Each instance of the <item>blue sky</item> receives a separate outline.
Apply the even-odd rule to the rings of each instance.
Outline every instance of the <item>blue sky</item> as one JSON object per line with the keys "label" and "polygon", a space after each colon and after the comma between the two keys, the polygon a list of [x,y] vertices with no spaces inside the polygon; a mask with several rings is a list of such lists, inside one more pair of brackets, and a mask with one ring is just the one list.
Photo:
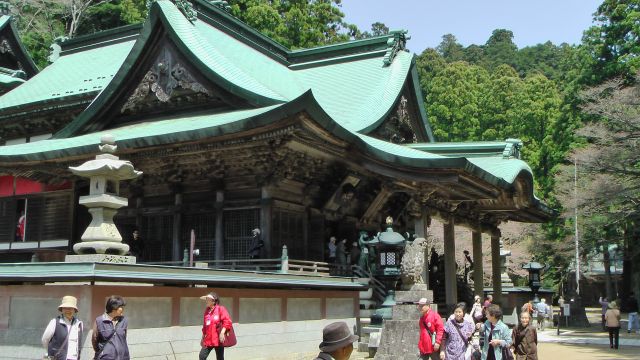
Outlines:
{"label": "blue sky", "polygon": [[514,41],[520,48],[545,42],[549,40],[556,44],[564,43],[577,44],[581,41],[582,34],[592,23],[592,15],[603,0],[394,0],[390,1],[380,0],[343,0],[342,9],[346,16],[345,21],[356,24],[362,30],[369,30],[372,23],[378,21],[385,23],[391,29],[407,29],[411,38],[407,47],[412,51],[418,53],[428,47],[436,47],[444,34],[452,33],[462,45],[476,44],[480,45],[485,43],[494,29],[503,28],[513,31]]}

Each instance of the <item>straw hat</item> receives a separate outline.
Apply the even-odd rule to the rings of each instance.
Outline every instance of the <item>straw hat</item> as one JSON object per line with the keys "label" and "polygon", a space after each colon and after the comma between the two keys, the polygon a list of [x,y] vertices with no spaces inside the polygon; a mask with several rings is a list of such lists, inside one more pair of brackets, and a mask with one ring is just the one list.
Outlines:
{"label": "straw hat", "polygon": [[72,308],[76,310],[76,312],[78,311],[77,302],[77,298],[73,296],[64,296],[61,303],[58,308],[59,311],[62,311],[62,308]]}
{"label": "straw hat", "polygon": [[358,336],[352,334],[348,326],[345,322],[335,322],[326,326],[323,330],[323,340],[319,347],[322,352],[331,352],[349,345],[358,340]]}

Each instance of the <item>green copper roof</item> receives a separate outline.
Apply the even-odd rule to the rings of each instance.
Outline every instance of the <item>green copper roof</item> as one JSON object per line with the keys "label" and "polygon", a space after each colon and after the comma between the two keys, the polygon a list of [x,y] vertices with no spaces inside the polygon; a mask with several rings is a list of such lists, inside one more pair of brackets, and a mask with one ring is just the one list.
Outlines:
{"label": "green copper roof", "polygon": [[71,97],[80,95],[97,94],[109,83],[133,45],[134,41],[128,41],[76,52],[62,56],[35,76],[22,85],[0,97],[0,109],[5,109],[15,107],[19,108],[29,104]]}
{"label": "green copper roof", "polygon": [[10,88],[16,86],[25,82],[25,80],[20,78],[4,74],[0,72],[0,88],[4,87],[8,87]]}
{"label": "green copper roof", "polygon": [[[11,159],[23,161],[36,161],[83,154],[88,154],[96,152],[101,136],[108,133],[113,135],[117,139],[121,150],[140,147],[174,143],[192,140],[204,135],[214,136],[242,130],[242,125],[251,121],[252,117],[262,114],[279,106],[270,106],[270,107],[213,114],[182,116],[149,122],[145,122],[70,138],[45,140],[34,143],[27,143],[0,147],[0,161]],[[241,119],[243,123],[233,124]],[[207,132],[203,132],[204,129],[211,129]]]}
{"label": "green copper roof", "polygon": [[361,284],[353,278],[332,277],[308,275],[210,269],[149,265],[138,265],[84,262],[80,263],[51,263],[22,263],[0,264],[0,283],[19,282],[112,281],[134,283],[185,284],[204,284],[221,287],[236,287],[240,284],[245,287],[264,288],[272,288],[279,287],[361,291],[367,287]]}
{"label": "green copper roof", "polygon": [[44,140],[34,143],[27,143],[0,147],[0,162],[37,161],[95,153],[101,136],[108,133],[115,137],[121,151],[152,146],[165,145],[236,133],[260,127],[286,118],[296,113],[304,111],[312,115],[317,122],[333,134],[359,148],[364,152],[390,164],[420,169],[440,169],[463,168],[473,174],[497,186],[509,187],[521,171],[532,172],[524,162],[514,159],[448,157],[381,140],[346,129],[330,117],[319,104],[311,92],[307,92],[291,102],[255,109],[172,117],[149,122],[144,122],[69,138]]}

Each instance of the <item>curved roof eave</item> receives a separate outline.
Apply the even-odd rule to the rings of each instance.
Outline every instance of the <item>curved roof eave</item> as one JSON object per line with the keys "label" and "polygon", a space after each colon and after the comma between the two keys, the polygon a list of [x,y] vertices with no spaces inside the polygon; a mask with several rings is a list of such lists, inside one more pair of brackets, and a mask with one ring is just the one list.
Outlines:
{"label": "curved roof eave", "polygon": [[[387,142],[347,130],[329,116],[314,97],[313,92],[310,90],[290,102],[257,109],[241,110],[227,113],[206,115],[201,124],[192,128],[185,126],[178,128],[169,124],[162,124],[162,120],[117,128],[67,139],[59,139],[45,140],[41,142],[8,146],[0,148],[0,162],[46,161],[64,157],[85,156],[96,152],[102,135],[115,132],[116,141],[121,151],[154,146],[160,146],[233,134],[263,127],[302,112],[306,112],[324,129],[359,150],[393,167],[401,166],[411,170],[422,169],[459,169],[500,188],[512,189],[517,178],[524,176],[533,190],[533,178],[530,168],[521,160],[513,159],[504,161],[514,162],[514,168],[518,167],[519,171],[515,171],[511,178],[506,179],[493,173],[496,169],[489,168],[477,159],[469,159],[462,157],[448,157],[430,153]],[[24,150],[20,154],[20,149],[38,150],[27,154]],[[536,200],[533,194],[528,194],[535,204]],[[42,152],[48,145],[51,149]],[[77,146],[69,147],[74,142]],[[134,131],[130,130],[139,127]]]}

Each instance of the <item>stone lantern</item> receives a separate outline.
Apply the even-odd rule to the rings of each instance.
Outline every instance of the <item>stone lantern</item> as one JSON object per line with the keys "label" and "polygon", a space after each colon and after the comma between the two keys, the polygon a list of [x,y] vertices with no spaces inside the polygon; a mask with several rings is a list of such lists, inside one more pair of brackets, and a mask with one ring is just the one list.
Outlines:
{"label": "stone lantern", "polygon": [[393,230],[393,220],[391,217],[387,217],[386,222],[387,227],[386,231],[379,233],[376,240],[375,245],[378,256],[377,258],[376,275],[384,279],[393,280],[393,285],[388,287],[389,289],[393,289],[400,275],[401,259],[406,243],[405,237]]}
{"label": "stone lantern", "polygon": [[533,302],[538,304],[539,300],[537,294],[538,291],[541,286],[541,272],[545,266],[537,262],[529,262],[521,267],[529,272],[529,286],[533,293]]}
{"label": "stone lantern", "polygon": [[119,181],[137,178],[142,172],[135,170],[131,162],[125,160],[121,160],[114,154],[117,148],[114,138],[110,135],[104,135],[101,139],[100,152],[94,160],[90,160],[77,167],[69,167],[73,174],[90,179],[89,195],[79,197],[79,203],[87,207],[92,217],[91,222],[81,237],[82,242],[73,245],[74,252],[79,255],[68,255],[66,261],[95,261],[135,263],[135,257],[129,256],[124,256],[129,250],[129,246],[122,243],[122,238],[113,221],[113,217],[120,208],[128,205],[128,199],[119,196]]}

